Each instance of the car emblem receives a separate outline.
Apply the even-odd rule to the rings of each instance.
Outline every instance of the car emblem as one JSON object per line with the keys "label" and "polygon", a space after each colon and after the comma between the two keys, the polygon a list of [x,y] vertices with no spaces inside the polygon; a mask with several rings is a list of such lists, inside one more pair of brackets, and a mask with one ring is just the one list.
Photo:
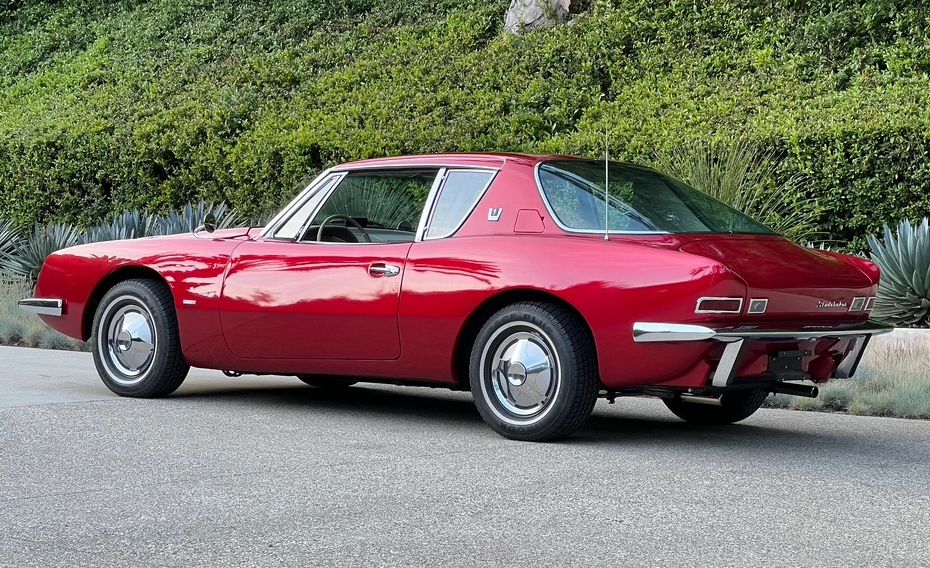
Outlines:
{"label": "car emblem", "polygon": [[840,300],[832,301],[828,301],[820,300],[817,305],[820,309],[848,308],[849,304],[845,301]]}
{"label": "car emblem", "polygon": [[490,208],[488,215],[488,221],[495,222],[499,221],[502,215],[503,209],[501,208]]}

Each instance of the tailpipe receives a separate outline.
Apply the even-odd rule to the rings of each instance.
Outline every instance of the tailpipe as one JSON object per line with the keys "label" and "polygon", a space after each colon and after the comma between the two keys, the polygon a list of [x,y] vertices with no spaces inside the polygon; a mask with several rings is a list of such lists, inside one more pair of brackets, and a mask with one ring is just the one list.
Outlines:
{"label": "tailpipe", "polygon": [[697,395],[689,393],[681,393],[680,400],[684,402],[714,406],[722,406],[721,396],[715,396]]}
{"label": "tailpipe", "polygon": [[807,385],[792,383],[780,382],[782,383],[777,383],[770,388],[770,392],[777,394],[784,394],[794,396],[800,396],[810,398],[816,398],[819,394],[819,387],[812,385]]}

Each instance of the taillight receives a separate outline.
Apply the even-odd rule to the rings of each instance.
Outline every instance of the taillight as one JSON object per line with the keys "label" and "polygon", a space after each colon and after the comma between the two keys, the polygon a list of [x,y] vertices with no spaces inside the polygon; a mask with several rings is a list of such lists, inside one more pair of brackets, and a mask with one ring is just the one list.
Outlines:
{"label": "taillight", "polygon": [[695,313],[702,314],[737,314],[741,313],[743,299],[740,297],[703,297],[698,299],[696,306]]}

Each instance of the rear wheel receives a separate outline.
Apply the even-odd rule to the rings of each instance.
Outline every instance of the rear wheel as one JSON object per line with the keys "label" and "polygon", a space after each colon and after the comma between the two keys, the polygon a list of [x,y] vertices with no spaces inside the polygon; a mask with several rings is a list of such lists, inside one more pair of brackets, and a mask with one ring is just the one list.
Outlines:
{"label": "rear wheel", "polygon": [[767,391],[763,389],[748,389],[729,392],[721,395],[721,406],[714,406],[686,401],[678,397],[671,399],[662,399],[667,407],[678,417],[691,423],[707,425],[718,425],[729,424],[746,419],[759,409],[768,395]]}
{"label": "rear wheel", "polygon": [[578,430],[590,417],[597,395],[599,383],[594,345],[585,323],[573,313],[559,306],[541,302],[525,302],[511,305],[494,314],[479,331],[473,347],[470,362],[470,384],[475,403],[483,419],[499,434],[512,439],[532,441],[550,441],[566,437]]}
{"label": "rear wheel", "polygon": [[303,374],[297,376],[301,381],[310,386],[318,388],[338,389],[350,387],[358,382],[349,378],[333,376],[319,375],[311,375]]}
{"label": "rear wheel", "polygon": [[132,279],[117,284],[106,293],[101,300],[94,318],[92,343],[95,365],[104,384],[117,395],[132,397],[158,397],[170,394],[180,386],[190,369],[181,353],[177,320],[170,291],[164,283],[148,279]]}

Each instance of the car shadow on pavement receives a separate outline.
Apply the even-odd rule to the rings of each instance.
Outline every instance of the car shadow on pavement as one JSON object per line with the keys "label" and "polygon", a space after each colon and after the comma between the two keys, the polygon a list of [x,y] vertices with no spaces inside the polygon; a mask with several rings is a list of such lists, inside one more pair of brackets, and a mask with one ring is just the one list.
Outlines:
{"label": "car shadow on pavement", "polygon": [[[792,421],[773,426],[770,419],[764,425],[752,418],[742,423],[724,426],[698,426],[686,423],[667,413],[660,403],[620,400],[614,407],[599,403],[587,425],[575,435],[560,443],[576,445],[648,444],[653,446],[698,445],[706,449],[741,446],[768,452],[829,452],[832,447],[841,446],[844,454],[856,450],[858,438],[847,429],[831,431],[828,426],[815,429]],[[393,388],[366,384],[342,389],[324,389],[300,386],[248,387],[236,386],[232,388],[221,386],[176,394],[171,398],[262,406],[271,405],[278,410],[284,409],[295,412],[320,411],[334,411],[377,421],[386,419],[397,420],[435,421],[437,426],[463,428],[463,434],[496,436],[482,421],[468,393],[416,387]],[[769,412],[800,414],[795,412],[778,410]]]}

